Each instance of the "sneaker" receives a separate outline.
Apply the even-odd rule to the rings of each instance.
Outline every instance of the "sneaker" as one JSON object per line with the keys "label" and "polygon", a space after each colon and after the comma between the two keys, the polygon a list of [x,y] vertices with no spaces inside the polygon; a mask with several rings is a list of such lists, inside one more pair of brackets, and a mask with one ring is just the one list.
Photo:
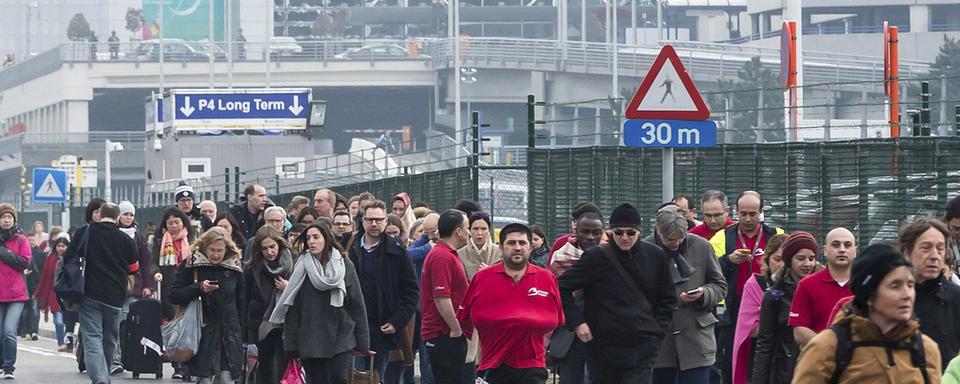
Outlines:
{"label": "sneaker", "polygon": [[183,379],[183,375],[182,374],[178,372],[174,372],[172,376],[170,377],[174,380],[181,380]]}
{"label": "sneaker", "polygon": [[58,348],[58,352],[71,352],[71,348],[66,345],[60,345]]}
{"label": "sneaker", "polygon": [[13,371],[4,371],[3,375],[3,379],[7,380],[11,380],[15,379],[15,375],[14,375]]}
{"label": "sneaker", "polygon": [[36,333],[32,333],[30,336],[30,340],[34,341],[38,341],[39,338],[37,334]]}
{"label": "sneaker", "polygon": [[111,370],[110,374],[113,375],[119,374],[123,372],[124,370],[123,366],[121,365],[114,365]]}

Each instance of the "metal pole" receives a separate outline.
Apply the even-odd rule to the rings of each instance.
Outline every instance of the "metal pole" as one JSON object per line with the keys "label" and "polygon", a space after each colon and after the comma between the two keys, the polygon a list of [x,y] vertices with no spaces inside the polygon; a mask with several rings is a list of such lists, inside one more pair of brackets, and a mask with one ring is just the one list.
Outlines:
{"label": "metal pole", "polygon": [[111,169],[111,147],[113,143],[109,140],[105,140],[105,165],[104,163],[105,172],[104,195],[104,199],[109,202],[112,202],[112,192]]}
{"label": "metal pole", "polygon": [[637,34],[637,29],[636,0],[631,0],[631,27],[633,32],[634,38],[634,45],[639,45]]}
{"label": "metal pole", "polygon": [[587,15],[586,8],[586,0],[581,0],[580,15],[580,32],[581,42],[586,42],[586,13]]}
{"label": "metal pole", "polygon": [[662,13],[662,1],[657,1],[657,37],[658,45],[662,38],[662,28],[663,24]]}
{"label": "metal pole", "polygon": [[[664,202],[673,200],[674,192],[673,186],[674,180],[674,152],[673,148],[664,148],[662,152],[662,197]],[[657,32],[658,46],[662,43],[663,38],[662,33],[662,1],[657,1]]]}
{"label": "metal pole", "polygon": [[756,139],[756,143],[764,143],[764,106],[763,102],[764,92],[763,88],[760,88],[758,94],[758,107],[757,122]]}
{"label": "metal pole", "polygon": [[472,144],[471,167],[471,177],[473,185],[472,192],[473,193],[472,197],[474,201],[479,201],[479,154],[480,150],[479,129],[479,112],[475,111],[471,111],[471,124]]}
{"label": "metal pole", "polygon": [[535,117],[535,96],[531,94],[528,94],[527,99],[527,119],[528,141],[528,149],[532,149],[535,148],[535,130],[536,126]]}
{"label": "metal pole", "polygon": [[949,136],[949,126],[947,122],[947,85],[946,79],[942,73],[941,75],[940,81],[941,89],[940,94],[941,102],[941,106],[939,116],[938,136]]}
{"label": "metal pole", "polygon": [[208,5],[208,41],[209,79],[209,88],[211,89],[215,88],[214,77],[214,61],[215,57],[214,50],[214,0],[209,0]]}
{"label": "metal pole", "polygon": [[460,48],[461,50],[459,27],[459,0],[451,0],[450,4],[453,8],[453,25],[454,51],[454,74],[453,74],[455,98],[454,103],[455,127],[455,140],[457,145],[463,145],[463,137],[461,115],[461,83],[460,79],[461,65]]}
{"label": "metal pole", "polygon": [[271,56],[270,58],[271,46],[272,25],[271,21],[273,18],[273,9],[274,7],[273,0],[266,0],[267,12],[265,22],[265,41],[264,45],[265,73],[265,88],[271,88]]}
{"label": "metal pole", "polygon": [[863,105],[862,107],[861,126],[861,138],[865,140],[868,136],[868,122],[867,124],[868,117],[868,113],[867,102],[868,98],[866,89],[864,88],[861,93],[861,101]]}
{"label": "metal pole", "polygon": [[233,40],[232,17],[232,0],[225,0],[225,22],[226,26],[225,37],[227,48],[227,87],[233,89],[233,63],[234,49]]}
{"label": "metal pole", "polygon": [[165,54],[164,49],[164,38],[165,32],[164,19],[165,9],[164,0],[159,0],[159,22],[160,26],[159,37],[159,79],[160,84],[159,88],[161,100],[163,99],[165,78],[164,67],[164,58]]}
{"label": "metal pole", "polygon": [[224,172],[225,180],[225,198],[227,202],[232,202],[230,195],[230,171],[229,167],[226,167]]}
{"label": "metal pole", "polygon": [[[612,9],[612,23],[611,36],[613,55],[612,84],[612,94],[615,99],[619,97],[619,69],[618,40],[618,10],[615,1],[611,1],[610,5]],[[619,115],[618,111],[614,111],[614,115]],[[618,126],[620,125],[618,119]]]}

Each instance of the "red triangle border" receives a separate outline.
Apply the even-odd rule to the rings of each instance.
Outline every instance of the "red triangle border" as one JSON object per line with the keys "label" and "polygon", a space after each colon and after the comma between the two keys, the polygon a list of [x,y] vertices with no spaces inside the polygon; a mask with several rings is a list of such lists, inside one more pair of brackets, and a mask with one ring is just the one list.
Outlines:
{"label": "red triangle border", "polygon": [[[640,85],[635,94],[626,107],[625,114],[626,119],[652,119],[675,120],[707,120],[710,116],[710,112],[694,83],[690,77],[673,47],[669,45],[664,45]],[[665,110],[651,111],[638,111],[637,109],[649,90],[667,60],[671,61],[675,68],[681,81],[697,109],[696,111],[669,111]]]}

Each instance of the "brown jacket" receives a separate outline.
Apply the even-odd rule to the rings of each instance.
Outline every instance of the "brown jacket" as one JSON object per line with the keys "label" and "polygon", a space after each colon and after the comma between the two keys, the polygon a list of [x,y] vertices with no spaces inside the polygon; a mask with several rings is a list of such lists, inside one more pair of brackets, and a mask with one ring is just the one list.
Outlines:
{"label": "brown jacket", "polygon": [[[889,365],[887,353],[883,347],[862,347],[854,348],[849,365],[840,378],[840,383],[857,383],[924,384],[922,374],[912,363],[909,350],[901,349],[891,350],[894,364]],[[828,329],[816,335],[800,353],[794,373],[793,384],[815,383],[820,384],[829,382],[835,368],[835,352],[837,344],[837,336],[832,330]],[[915,333],[919,331],[919,324],[914,320],[898,326],[885,335],[868,319],[858,315],[850,314],[837,319],[834,324],[850,323],[851,335],[854,341],[898,341],[910,343]],[[939,348],[933,340],[924,335],[923,340],[927,372],[931,383],[939,383],[941,379],[941,362]]]}

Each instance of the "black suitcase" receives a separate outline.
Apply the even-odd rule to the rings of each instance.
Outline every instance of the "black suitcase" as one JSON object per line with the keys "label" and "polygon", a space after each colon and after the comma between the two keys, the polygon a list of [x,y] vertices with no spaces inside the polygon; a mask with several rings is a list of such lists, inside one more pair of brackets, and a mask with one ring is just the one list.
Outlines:
{"label": "black suitcase", "polygon": [[158,380],[163,377],[162,370],[162,344],[161,323],[162,311],[160,302],[152,299],[141,299],[130,304],[128,314],[123,323],[120,336],[121,362],[125,370],[132,372],[134,379],[139,378],[140,373],[154,374]]}

